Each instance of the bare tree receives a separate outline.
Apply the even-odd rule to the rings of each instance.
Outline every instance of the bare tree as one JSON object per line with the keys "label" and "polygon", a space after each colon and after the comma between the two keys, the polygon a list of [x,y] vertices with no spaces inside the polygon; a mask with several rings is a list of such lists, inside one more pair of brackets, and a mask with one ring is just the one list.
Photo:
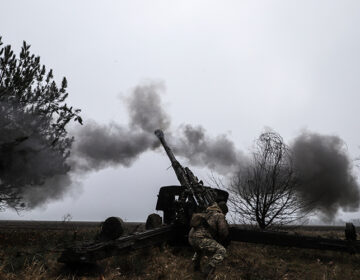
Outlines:
{"label": "bare tree", "polygon": [[288,224],[305,217],[309,211],[309,206],[306,202],[302,200],[297,191],[297,181],[292,162],[290,151],[279,134],[271,131],[262,133],[255,143],[255,149],[247,166],[242,168],[232,177],[230,185],[227,189],[230,193],[230,197],[229,202],[237,218],[246,223],[257,224],[261,229]]}

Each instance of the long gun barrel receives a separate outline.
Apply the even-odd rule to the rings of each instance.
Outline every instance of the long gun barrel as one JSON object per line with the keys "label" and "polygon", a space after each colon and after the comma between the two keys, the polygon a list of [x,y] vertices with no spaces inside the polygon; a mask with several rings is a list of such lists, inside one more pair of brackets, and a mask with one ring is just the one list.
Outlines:
{"label": "long gun barrel", "polygon": [[169,146],[166,141],[162,130],[159,129],[154,132],[160,141],[166,152],[170,160],[175,173],[180,183],[191,195],[187,197],[185,191],[179,198],[180,202],[185,202],[186,198],[187,198],[195,202],[197,207],[202,208],[202,210],[216,201],[216,195],[212,192],[208,190],[199,182],[197,178],[189,168],[185,167],[185,168],[178,162]]}
{"label": "long gun barrel", "polygon": [[164,137],[164,134],[162,130],[159,129],[154,132],[156,136],[157,136],[165,150],[165,151],[169,158],[176,175],[181,185],[186,187],[191,185],[187,177],[186,172],[185,170],[177,160],[174,155],[172,151],[168,145]]}

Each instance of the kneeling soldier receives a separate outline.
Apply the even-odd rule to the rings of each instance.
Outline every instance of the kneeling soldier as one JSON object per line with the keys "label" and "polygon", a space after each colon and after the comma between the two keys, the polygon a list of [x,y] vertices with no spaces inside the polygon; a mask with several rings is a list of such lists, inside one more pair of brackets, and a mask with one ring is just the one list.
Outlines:
{"label": "kneeling soldier", "polygon": [[226,204],[220,201],[219,205],[215,203],[208,207],[205,213],[197,213],[193,215],[190,225],[192,226],[189,235],[189,242],[194,249],[195,253],[193,258],[195,270],[200,270],[201,257],[205,254],[213,254],[210,259],[209,263],[205,265],[203,271],[207,279],[213,279],[215,273],[215,269],[218,264],[222,262],[226,255],[226,249],[221,243],[227,240],[228,234],[228,225],[226,221],[225,216],[228,211]]}

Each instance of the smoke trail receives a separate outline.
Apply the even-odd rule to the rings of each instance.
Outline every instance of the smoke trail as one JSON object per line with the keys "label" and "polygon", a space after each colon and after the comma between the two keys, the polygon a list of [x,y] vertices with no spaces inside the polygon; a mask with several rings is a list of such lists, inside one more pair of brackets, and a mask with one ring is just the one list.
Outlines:
{"label": "smoke trail", "polygon": [[80,129],[75,134],[75,142],[71,161],[74,169],[84,171],[98,170],[110,166],[119,165],[128,167],[144,152],[148,150],[155,149],[159,144],[152,131],[158,128],[167,129],[170,124],[170,118],[162,107],[160,93],[163,89],[163,84],[149,84],[147,85],[137,86],[129,97],[125,99],[129,115],[129,125],[121,125],[114,123],[104,125],[98,124],[94,121],[88,121],[86,125]]}
{"label": "smoke trail", "polygon": [[76,136],[76,140],[72,156],[73,162],[72,164],[75,169],[79,169],[85,171],[98,170],[113,165],[120,165],[128,167],[137,159],[139,155],[154,146],[154,137],[150,134],[143,131],[136,130],[134,131],[126,127],[123,127],[115,123],[111,123],[106,125],[100,125],[93,121],[89,121],[79,132]]}
{"label": "smoke trail", "polygon": [[25,203],[27,208],[30,209],[49,203],[49,202],[61,199],[67,194],[81,191],[81,183],[75,180],[76,176],[71,173],[65,174],[52,176],[46,179],[43,184],[27,186],[28,187],[24,188],[21,195],[22,199]]}
{"label": "smoke trail", "polygon": [[179,155],[186,158],[190,164],[198,166],[206,167],[220,174],[227,174],[233,172],[238,169],[240,165],[246,162],[245,157],[241,151],[237,150],[233,142],[228,139],[226,135],[219,135],[213,138],[207,135],[205,129],[200,126],[183,125],[179,130],[176,139],[174,140],[174,152]]}
{"label": "smoke trail", "polygon": [[157,129],[166,129],[170,127],[170,118],[163,108],[161,99],[160,92],[164,90],[164,85],[160,83],[151,83],[153,84],[144,85],[135,87],[131,96],[125,99],[128,109],[130,121],[130,127],[134,128],[138,128],[144,132],[152,133]]}
{"label": "smoke trail", "polygon": [[239,164],[244,162],[244,156],[240,151],[236,150],[234,143],[228,139],[226,135],[220,135],[212,138],[207,135],[205,129],[200,126],[194,127],[190,125],[184,125],[179,128],[172,134],[169,130],[171,121],[162,104],[160,93],[165,87],[161,84],[154,84],[154,83],[135,87],[130,96],[124,99],[127,106],[129,121],[129,125],[121,125],[114,123],[103,125],[98,124],[94,121],[87,121],[87,124],[76,132],[75,137],[75,144],[72,153],[72,165],[75,170],[87,171],[96,170],[114,165],[119,165],[128,167],[144,152],[157,148],[160,143],[153,134],[154,130],[160,128],[164,130],[173,148],[175,154],[184,158],[192,165],[207,167],[216,172],[226,174],[235,170]]}
{"label": "smoke trail", "polygon": [[326,221],[332,221],[341,207],[345,211],[354,211],[358,209],[360,200],[359,186],[352,172],[352,164],[347,154],[343,140],[336,136],[330,136],[307,132],[299,135],[291,146],[294,158],[294,164],[299,176],[301,183],[300,191],[302,196],[308,201],[313,202],[316,209],[317,209]]}

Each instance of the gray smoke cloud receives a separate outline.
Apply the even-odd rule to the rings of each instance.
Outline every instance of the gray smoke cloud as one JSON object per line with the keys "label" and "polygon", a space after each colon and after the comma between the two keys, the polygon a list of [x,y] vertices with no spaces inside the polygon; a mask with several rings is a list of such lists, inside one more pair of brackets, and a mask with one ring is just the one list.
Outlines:
{"label": "gray smoke cloud", "polygon": [[239,169],[239,165],[247,163],[244,155],[241,151],[237,150],[234,143],[224,134],[214,137],[210,137],[202,126],[182,125],[178,131],[177,137],[171,141],[174,141],[174,152],[179,155],[186,158],[191,165],[206,167],[218,173],[225,175],[233,172]]}
{"label": "gray smoke cloud", "polygon": [[208,136],[204,128],[200,126],[183,125],[173,133],[169,132],[171,123],[170,118],[163,107],[160,94],[164,88],[162,84],[148,84],[135,87],[130,96],[124,99],[128,111],[129,119],[128,125],[121,125],[114,123],[102,125],[90,120],[75,133],[75,142],[71,157],[73,169],[79,171],[85,171],[98,170],[110,166],[120,165],[129,168],[141,154],[149,150],[154,150],[161,144],[154,135],[154,131],[159,128],[164,130],[167,138],[176,155],[184,158],[189,163],[194,166],[207,167],[216,172],[226,174],[233,172],[243,160],[244,156],[240,151],[236,150],[234,143],[224,135],[213,137]]}
{"label": "gray smoke cloud", "polygon": [[322,217],[326,221],[330,221],[334,219],[340,208],[346,211],[354,211],[359,208],[360,198],[359,186],[353,173],[352,164],[347,153],[345,144],[343,140],[337,136],[320,135],[316,133],[304,132],[296,138],[291,146],[294,160],[294,164],[299,176],[300,182],[300,191],[302,196],[308,201],[312,202]]}
{"label": "gray smoke cloud", "polygon": [[152,134],[157,129],[168,129],[170,126],[170,118],[164,109],[163,106],[160,94],[164,89],[164,85],[161,83],[154,83],[146,85],[138,86],[133,90],[132,95],[125,99],[125,100],[129,114],[130,122],[130,126],[133,128],[142,130],[143,132],[147,132]]}
{"label": "gray smoke cloud", "polygon": [[130,96],[125,99],[129,116],[129,125],[121,125],[113,122],[113,123],[103,125],[90,120],[81,128],[75,134],[75,141],[72,153],[71,163],[75,171],[85,171],[98,170],[110,166],[120,165],[128,167],[143,153],[149,150],[153,150],[160,145],[153,133],[158,128],[167,130],[170,125],[170,119],[162,105],[160,94],[164,88],[162,84],[155,83],[135,87]]}
{"label": "gray smoke cloud", "polygon": [[241,162],[245,162],[243,153],[237,150],[234,144],[225,134],[211,137],[206,132],[202,126],[181,125],[175,132],[170,131],[171,121],[162,104],[161,96],[164,86],[160,83],[153,83],[135,87],[130,96],[123,98],[128,112],[129,120],[128,125],[121,125],[116,123],[104,124],[99,124],[89,119],[84,126],[75,132],[75,143],[72,151],[71,162],[74,171],[87,172],[117,165],[130,167],[142,153],[158,148],[160,143],[154,135],[154,131],[159,128],[164,130],[167,138],[176,155],[181,157],[193,166],[207,167],[213,171],[222,174],[228,174],[236,170]]}
{"label": "gray smoke cloud", "polygon": [[76,141],[74,147],[72,159],[72,165],[75,169],[79,169],[85,171],[98,170],[109,166],[120,165],[128,167],[138,158],[140,154],[155,146],[155,139],[151,134],[141,130],[136,130],[134,131],[126,127],[113,123],[101,125],[93,121],[88,121],[86,125],[76,134]]}
{"label": "gray smoke cloud", "polygon": [[[27,187],[23,189],[21,195],[26,204],[26,207],[31,209],[40,206],[44,205],[52,201],[58,200],[63,198],[67,194],[81,191],[81,183],[75,179],[76,177],[70,173],[65,174],[52,176],[46,179],[43,184],[27,186]],[[74,187],[76,184],[76,188]]]}

